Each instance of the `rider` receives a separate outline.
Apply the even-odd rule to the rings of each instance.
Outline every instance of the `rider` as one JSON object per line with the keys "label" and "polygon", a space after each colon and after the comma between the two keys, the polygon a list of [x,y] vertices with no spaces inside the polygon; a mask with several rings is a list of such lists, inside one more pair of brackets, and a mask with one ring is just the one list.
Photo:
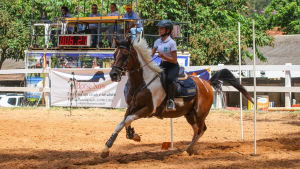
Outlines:
{"label": "rider", "polygon": [[160,66],[163,68],[167,75],[168,100],[167,105],[167,111],[176,111],[174,102],[175,92],[175,82],[173,82],[177,76],[179,71],[179,65],[177,61],[177,46],[176,42],[172,39],[171,34],[171,33],[173,29],[173,24],[171,21],[167,20],[162,20],[164,21],[160,21],[157,25],[159,28],[159,34],[162,38],[157,39],[152,50],[152,55],[153,57],[156,51],[158,52],[158,57],[161,58],[161,62]]}

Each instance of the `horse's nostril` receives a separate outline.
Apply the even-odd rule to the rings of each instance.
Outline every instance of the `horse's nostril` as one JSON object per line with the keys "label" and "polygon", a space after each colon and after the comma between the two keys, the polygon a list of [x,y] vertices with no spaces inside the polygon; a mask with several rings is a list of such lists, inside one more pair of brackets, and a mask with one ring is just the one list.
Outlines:
{"label": "horse's nostril", "polygon": [[113,73],[113,77],[117,77],[117,73]]}

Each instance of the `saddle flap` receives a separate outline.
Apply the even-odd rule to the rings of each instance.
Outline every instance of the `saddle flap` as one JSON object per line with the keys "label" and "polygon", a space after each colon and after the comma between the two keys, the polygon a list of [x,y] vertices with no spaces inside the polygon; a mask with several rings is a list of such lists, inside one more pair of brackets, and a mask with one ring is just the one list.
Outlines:
{"label": "saddle flap", "polygon": [[180,67],[179,69],[178,78],[181,78],[186,76],[184,70],[185,72],[185,68],[184,67]]}

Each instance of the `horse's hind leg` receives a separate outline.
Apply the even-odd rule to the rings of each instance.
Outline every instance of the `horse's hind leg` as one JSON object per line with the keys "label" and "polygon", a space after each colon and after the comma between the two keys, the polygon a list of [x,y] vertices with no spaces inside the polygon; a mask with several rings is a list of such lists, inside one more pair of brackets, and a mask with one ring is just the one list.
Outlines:
{"label": "horse's hind leg", "polygon": [[205,121],[204,121],[208,113],[203,113],[202,116],[198,117],[197,118],[197,114],[195,118],[196,122],[197,127],[198,125],[198,130],[196,136],[194,134],[193,140],[192,142],[186,150],[189,154],[192,154],[193,153],[193,149],[195,145],[201,136],[203,135],[207,128],[205,124]]}
{"label": "horse's hind leg", "polygon": [[188,123],[192,126],[194,133],[192,140],[193,141],[198,134],[198,129],[199,129],[197,124],[196,124],[194,111],[192,112],[191,112],[185,115],[185,117]]}

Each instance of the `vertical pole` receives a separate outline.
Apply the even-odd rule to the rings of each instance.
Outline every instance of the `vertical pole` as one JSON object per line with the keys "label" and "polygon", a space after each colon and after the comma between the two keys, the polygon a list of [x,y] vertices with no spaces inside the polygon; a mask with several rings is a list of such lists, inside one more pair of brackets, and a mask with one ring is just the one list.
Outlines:
{"label": "vertical pole", "polygon": [[32,43],[33,42],[32,37],[32,31],[31,33],[32,29],[32,25],[33,15],[33,0],[32,1],[32,5],[31,8],[32,6],[31,15],[30,28],[30,46],[32,47],[33,46]]}
{"label": "vertical pole", "polygon": [[256,54],[256,50],[255,45],[256,47],[255,40],[255,21],[253,18],[253,56],[254,54],[253,59],[254,63],[253,66],[254,82],[254,155],[258,154],[256,152],[256,109],[257,105],[256,92],[256,67],[255,63],[256,64],[255,60]]}
{"label": "vertical pole", "polygon": [[[44,72],[47,66],[46,53],[44,53],[43,64],[44,62],[43,68],[43,70]],[[44,91],[43,91],[42,96],[42,106],[44,106],[45,99],[45,95],[44,97],[45,94]],[[45,73],[43,73],[43,89],[45,88]]]}
{"label": "vertical pole", "polygon": [[138,14],[138,4],[137,0],[136,1],[136,11]]}
{"label": "vertical pole", "polygon": [[119,12],[118,19],[120,19],[120,15],[121,7],[121,0],[119,2]]}
{"label": "vertical pole", "polygon": [[56,5],[55,7],[56,3],[55,5],[55,0],[54,0],[54,4],[53,13],[53,21],[55,17],[55,11]]}
{"label": "vertical pole", "polygon": [[78,0],[78,5],[77,9],[78,17],[78,22],[79,20],[79,6],[80,8],[79,4],[80,0]]}
{"label": "vertical pole", "polygon": [[[86,0],[84,2],[84,18],[85,16],[85,12],[86,4]],[[78,0],[78,1],[79,1],[80,0]]]}
{"label": "vertical pole", "polygon": [[102,21],[103,11],[103,0],[102,1],[101,7],[102,5],[101,12],[101,19]]}
{"label": "vertical pole", "polygon": [[[189,36],[188,32],[189,28],[189,24],[188,24],[187,25],[187,50],[188,52],[189,39],[188,39],[189,37],[188,34]],[[188,9],[189,5],[189,1],[187,0],[187,24],[188,22],[189,21],[188,18],[188,13],[189,15]]]}
{"label": "vertical pole", "polygon": [[[240,84],[242,84],[241,75],[242,77],[241,72],[241,43],[240,28],[240,22],[238,22],[238,26],[239,42],[239,78]],[[241,122],[241,139],[243,142],[243,117],[242,102],[242,93],[240,93],[240,106]]]}
{"label": "vertical pole", "polygon": [[[291,87],[291,75],[290,70],[287,70],[286,68],[285,73],[285,87]],[[291,107],[291,92],[285,92],[285,107]],[[287,64],[285,64],[287,68],[289,65],[292,65],[292,63],[286,63]]]}
{"label": "vertical pole", "polygon": [[173,150],[173,125],[172,118],[170,119],[171,123],[171,147]]}

